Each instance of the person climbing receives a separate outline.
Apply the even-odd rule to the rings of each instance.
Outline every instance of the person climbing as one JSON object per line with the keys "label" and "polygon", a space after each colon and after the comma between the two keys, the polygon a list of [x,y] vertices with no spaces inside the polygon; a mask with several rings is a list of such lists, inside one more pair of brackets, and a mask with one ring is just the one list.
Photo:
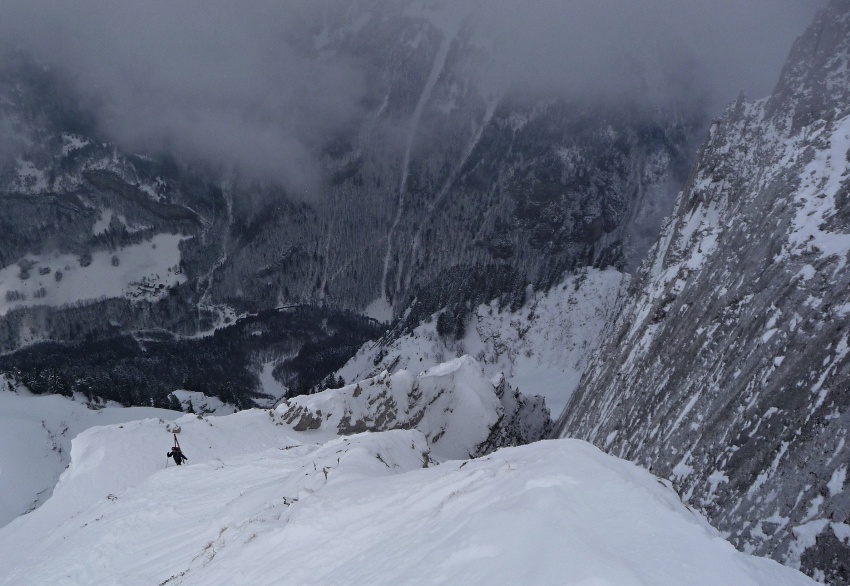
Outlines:
{"label": "person climbing", "polygon": [[181,449],[177,440],[176,434],[174,434],[174,440],[175,444],[169,452],[167,453],[167,457],[173,457],[174,461],[179,467],[183,462],[188,460],[188,457],[183,454]]}

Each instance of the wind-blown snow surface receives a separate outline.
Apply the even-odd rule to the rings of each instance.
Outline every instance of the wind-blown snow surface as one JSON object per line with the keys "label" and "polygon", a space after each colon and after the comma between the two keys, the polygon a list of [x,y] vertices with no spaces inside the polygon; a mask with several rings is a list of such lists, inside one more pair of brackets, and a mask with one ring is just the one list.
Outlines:
{"label": "wind-blown snow surface", "polygon": [[[301,584],[619,584],[810,584],[810,579],[777,563],[738,552],[683,506],[674,493],[649,473],[576,440],[560,440],[501,450],[481,459],[429,465],[427,441],[418,430],[398,430],[336,438],[324,432],[296,432],[272,412],[254,410],[223,417],[199,418],[187,415],[170,424],[154,419],[90,429],[73,441],[72,462],[47,504],[0,530],[0,584]],[[175,424],[181,428],[181,443],[190,465],[165,467],[164,456]]]}
{"label": "wind-blown snow surface", "polygon": [[415,372],[425,370],[454,357],[466,354],[474,356],[490,377],[503,373],[510,384],[519,390],[543,396],[553,413],[561,412],[575,389],[589,361],[601,343],[612,319],[616,301],[628,283],[628,276],[612,269],[605,270],[589,269],[584,274],[569,276],[559,285],[546,292],[535,293],[521,309],[515,312],[499,311],[497,302],[480,306],[473,315],[463,340],[448,342],[436,334],[436,320],[420,325],[409,334],[386,345],[366,344],[337,374],[350,383],[374,376],[384,370],[406,369]]}
{"label": "wind-blown snow surface", "polygon": [[58,395],[36,396],[24,390],[13,391],[0,376],[0,527],[44,502],[49,496],[60,475],[70,462],[71,440],[79,433],[91,427],[134,420],[145,417],[174,417],[179,414],[164,409],[107,407],[99,410],[90,409],[82,403]]}

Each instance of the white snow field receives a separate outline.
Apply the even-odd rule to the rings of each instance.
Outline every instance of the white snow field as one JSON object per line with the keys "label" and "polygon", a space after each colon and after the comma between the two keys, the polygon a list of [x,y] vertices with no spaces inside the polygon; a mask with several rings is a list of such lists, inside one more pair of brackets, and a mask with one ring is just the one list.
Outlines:
{"label": "white snow field", "polygon": [[[740,553],[680,502],[674,492],[647,471],[577,440],[552,440],[501,450],[475,460],[434,461],[428,441],[418,428],[338,437],[326,429],[298,432],[282,420],[289,407],[284,404],[275,411],[251,410],[221,417],[180,416],[175,422],[157,418],[87,429],[73,440],[71,463],[46,504],[0,529],[0,584],[13,586],[54,584],[105,585],[250,585],[547,584],[605,585],[664,584],[785,585],[814,583],[801,573],[768,560]],[[177,468],[165,456],[177,431],[189,464]],[[445,435],[460,443],[478,440],[461,430],[447,430]],[[465,383],[452,392],[480,396]],[[465,426],[460,418],[447,417],[446,426]],[[459,444],[453,451],[469,453],[473,446]],[[471,404],[469,395],[456,402]]]}

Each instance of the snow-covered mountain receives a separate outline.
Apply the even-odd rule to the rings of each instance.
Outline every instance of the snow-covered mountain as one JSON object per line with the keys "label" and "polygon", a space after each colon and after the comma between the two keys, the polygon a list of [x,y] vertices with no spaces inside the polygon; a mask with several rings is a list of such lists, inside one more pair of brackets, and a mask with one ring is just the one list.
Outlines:
{"label": "snow-covered mountain", "polygon": [[610,338],[604,344],[559,423],[558,434],[590,440],[610,453],[638,462],[673,483],[685,500],[702,511],[737,547],[778,560],[835,583],[850,583],[850,493],[846,486],[850,454],[850,266],[850,1],[834,0],[795,45],[773,95],[754,104],[742,98],[717,121],[660,240],[632,282]]}
{"label": "snow-covered mountain", "polygon": [[465,355],[472,355],[490,377],[504,376],[508,383],[521,391],[543,397],[552,413],[561,413],[585,369],[597,350],[614,315],[616,304],[628,284],[628,276],[613,269],[601,270],[591,268],[565,278],[549,290],[528,293],[524,304],[517,308],[503,307],[497,299],[481,305],[471,312],[463,334],[458,338],[440,335],[438,327],[443,310],[405,333],[390,332],[382,339],[366,343],[337,374],[345,381],[352,382],[377,375],[384,370],[391,372],[401,369],[417,372],[433,367],[449,359]]}
{"label": "snow-covered mountain", "polygon": [[[415,428],[423,433],[433,457],[442,460],[483,455],[501,447],[525,444],[547,438],[554,425],[542,399],[538,397],[527,398],[509,386],[503,378],[488,379],[479,364],[472,357],[464,356],[416,375],[404,370],[390,376],[387,372],[344,388],[291,399],[278,406],[275,417],[291,425],[295,431],[320,430],[332,435],[349,435],[357,432]],[[71,439],[88,428],[150,417],[170,420],[179,415],[179,411],[149,408],[122,408],[116,404],[91,404],[82,396],[33,395],[24,388],[13,386],[0,376],[0,487],[5,495],[0,512],[0,525],[37,507],[49,497],[57,480],[70,461]],[[181,407],[192,406],[195,412],[205,415],[233,413],[233,407],[199,393],[177,390],[171,403]]]}
{"label": "snow-covered mountain", "polygon": [[[328,424],[298,432],[293,402],[272,411],[249,410],[222,417],[172,414],[175,420],[157,418],[91,428],[73,439],[70,464],[46,504],[0,529],[0,583],[17,586],[56,583],[95,584],[468,584],[565,583],[588,584],[812,584],[806,576],[773,561],[744,554],[719,537],[702,517],[685,507],[670,487],[639,467],[607,455],[578,440],[556,440],[500,450],[475,460],[442,460],[438,454],[469,453],[486,429],[468,425],[475,409],[483,422],[500,407],[494,390],[466,358],[418,378],[422,411],[400,429],[336,436],[338,410],[365,408],[351,413],[351,421],[364,419],[372,407],[350,388],[298,400],[304,409],[327,410]],[[361,397],[386,398],[413,378],[398,372],[393,378],[361,382]],[[177,468],[164,456],[176,432],[189,464]],[[28,446],[15,455],[25,459],[41,452]],[[433,434],[435,417],[442,417],[440,438]],[[443,408],[463,405],[464,417]]]}
{"label": "snow-covered mountain", "polygon": [[[596,262],[605,266],[635,263],[649,246],[682,183],[705,122],[700,104],[686,111],[636,105],[592,103],[494,81],[494,62],[472,21],[452,13],[451,2],[436,11],[410,0],[403,2],[350,2],[344,14],[326,13],[323,22],[307,23],[304,51],[316,69],[356,59],[368,81],[367,114],[350,128],[338,128],[331,143],[317,146],[327,176],[304,195],[202,165],[176,162],[167,155],[127,153],[100,135],[85,109],[74,104],[73,93],[60,76],[19,54],[3,55],[0,65],[0,129],[11,126],[26,146],[17,157],[0,161],[0,193],[8,212],[0,238],[0,267],[4,269],[0,311],[109,297],[154,301],[166,291],[201,313],[196,322],[182,323],[158,314],[159,325],[174,330],[207,329],[238,313],[294,303],[326,303],[353,310],[369,309],[382,319],[400,314],[416,291],[451,267],[498,263],[520,270],[529,280]],[[98,292],[91,274],[88,290],[71,296],[66,282],[55,281],[51,254],[62,254],[64,264],[83,274],[90,256],[102,251],[118,257],[122,282]],[[158,267],[136,267],[131,248],[166,234],[180,236]],[[166,270],[176,265],[179,278],[167,278]]]}
{"label": "snow-covered mountain", "polygon": [[416,376],[404,369],[391,375],[386,371],[377,376],[339,389],[291,399],[276,409],[283,419],[297,430],[319,429],[341,434],[415,428],[424,434],[437,459],[460,459],[483,455],[497,448],[534,442],[547,437],[552,431],[552,422],[544,402],[539,396],[527,398],[510,387],[502,376],[492,381],[486,378],[480,365],[468,355],[436,366]]}
{"label": "snow-covered mountain", "polygon": [[[302,304],[361,312],[385,322],[404,315],[413,299],[435,304],[428,314],[441,310],[440,299],[454,290],[457,273],[498,295],[552,287],[574,268],[632,266],[647,249],[683,183],[705,121],[702,105],[645,107],[637,95],[633,103],[590,101],[500,81],[493,74],[498,67],[471,20],[450,13],[456,3],[404,2],[347,2],[344,10],[324,11],[321,22],[305,22],[297,51],[316,70],[355,62],[365,81],[361,116],[334,130],[332,140],[313,146],[324,176],[303,194],[240,173],[160,152],[140,153],[123,149],[106,137],[59,72],[15,51],[0,56],[0,129],[17,147],[3,150],[0,176],[0,353],[50,341],[71,342],[68,352],[80,352],[79,344],[140,332],[142,337],[209,335],[240,320],[279,308]],[[299,348],[270,346],[251,354],[240,366],[248,375],[231,388],[248,403],[266,363],[277,377]],[[464,292],[451,309],[487,302]],[[92,392],[104,394],[110,388],[95,377]],[[158,391],[146,388],[139,398],[161,400]],[[323,366],[326,376],[341,366],[336,363]],[[23,364],[2,369],[11,377]],[[356,325],[347,333],[354,339],[361,333]],[[316,341],[306,334],[300,346]]]}
{"label": "snow-covered mountain", "polygon": [[[0,63],[0,132],[12,128],[22,147],[0,149],[0,375],[46,393],[75,394],[79,402],[0,389],[0,488],[4,493],[0,533],[0,582],[5,584],[82,583],[628,583],[783,584],[812,583],[793,568],[836,583],[850,583],[850,503],[847,489],[850,368],[850,178],[850,0],[836,0],[797,43],[772,97],[750,104],[743,97],[716,123],[686,183],[689,152],[702,112],[582,102],[553,93],[497,84],[487,76],[487,52],[470,23],[415,2],[388,3],[381,12],[364,0],[303,27],[303,58],[326,64],[343,55],[365,68],[364,115],[315,148],[327,177],[305,195],[200,163],[125,152],[104,138],[52,71],[17,53]],[[268,412],[252,409],[223,417],[85,407],[109,392],[124,404],[230,409],[283,402]],[[660,239],[634,278],[622,273],[640,257],[684,184]],[[545,401],[561,416],[554,434],[582,439],[649,469],[644,471],[572,438],[542,442],[553,427]],[[191,464],[177,469],[162,458],[176,432]],[[298,397],[329,382],[344,387]]]}

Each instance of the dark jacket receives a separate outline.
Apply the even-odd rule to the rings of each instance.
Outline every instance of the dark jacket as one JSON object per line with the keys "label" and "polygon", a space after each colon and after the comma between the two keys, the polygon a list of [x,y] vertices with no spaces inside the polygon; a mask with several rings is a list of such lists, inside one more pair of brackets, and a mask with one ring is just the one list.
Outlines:
{"label": "dark jacket", "polygon": [[174,448],[167,453],[167,457],[172,457],[177,465],[181,465],[184,461],[189,460],[182,452],[179,448]]}

